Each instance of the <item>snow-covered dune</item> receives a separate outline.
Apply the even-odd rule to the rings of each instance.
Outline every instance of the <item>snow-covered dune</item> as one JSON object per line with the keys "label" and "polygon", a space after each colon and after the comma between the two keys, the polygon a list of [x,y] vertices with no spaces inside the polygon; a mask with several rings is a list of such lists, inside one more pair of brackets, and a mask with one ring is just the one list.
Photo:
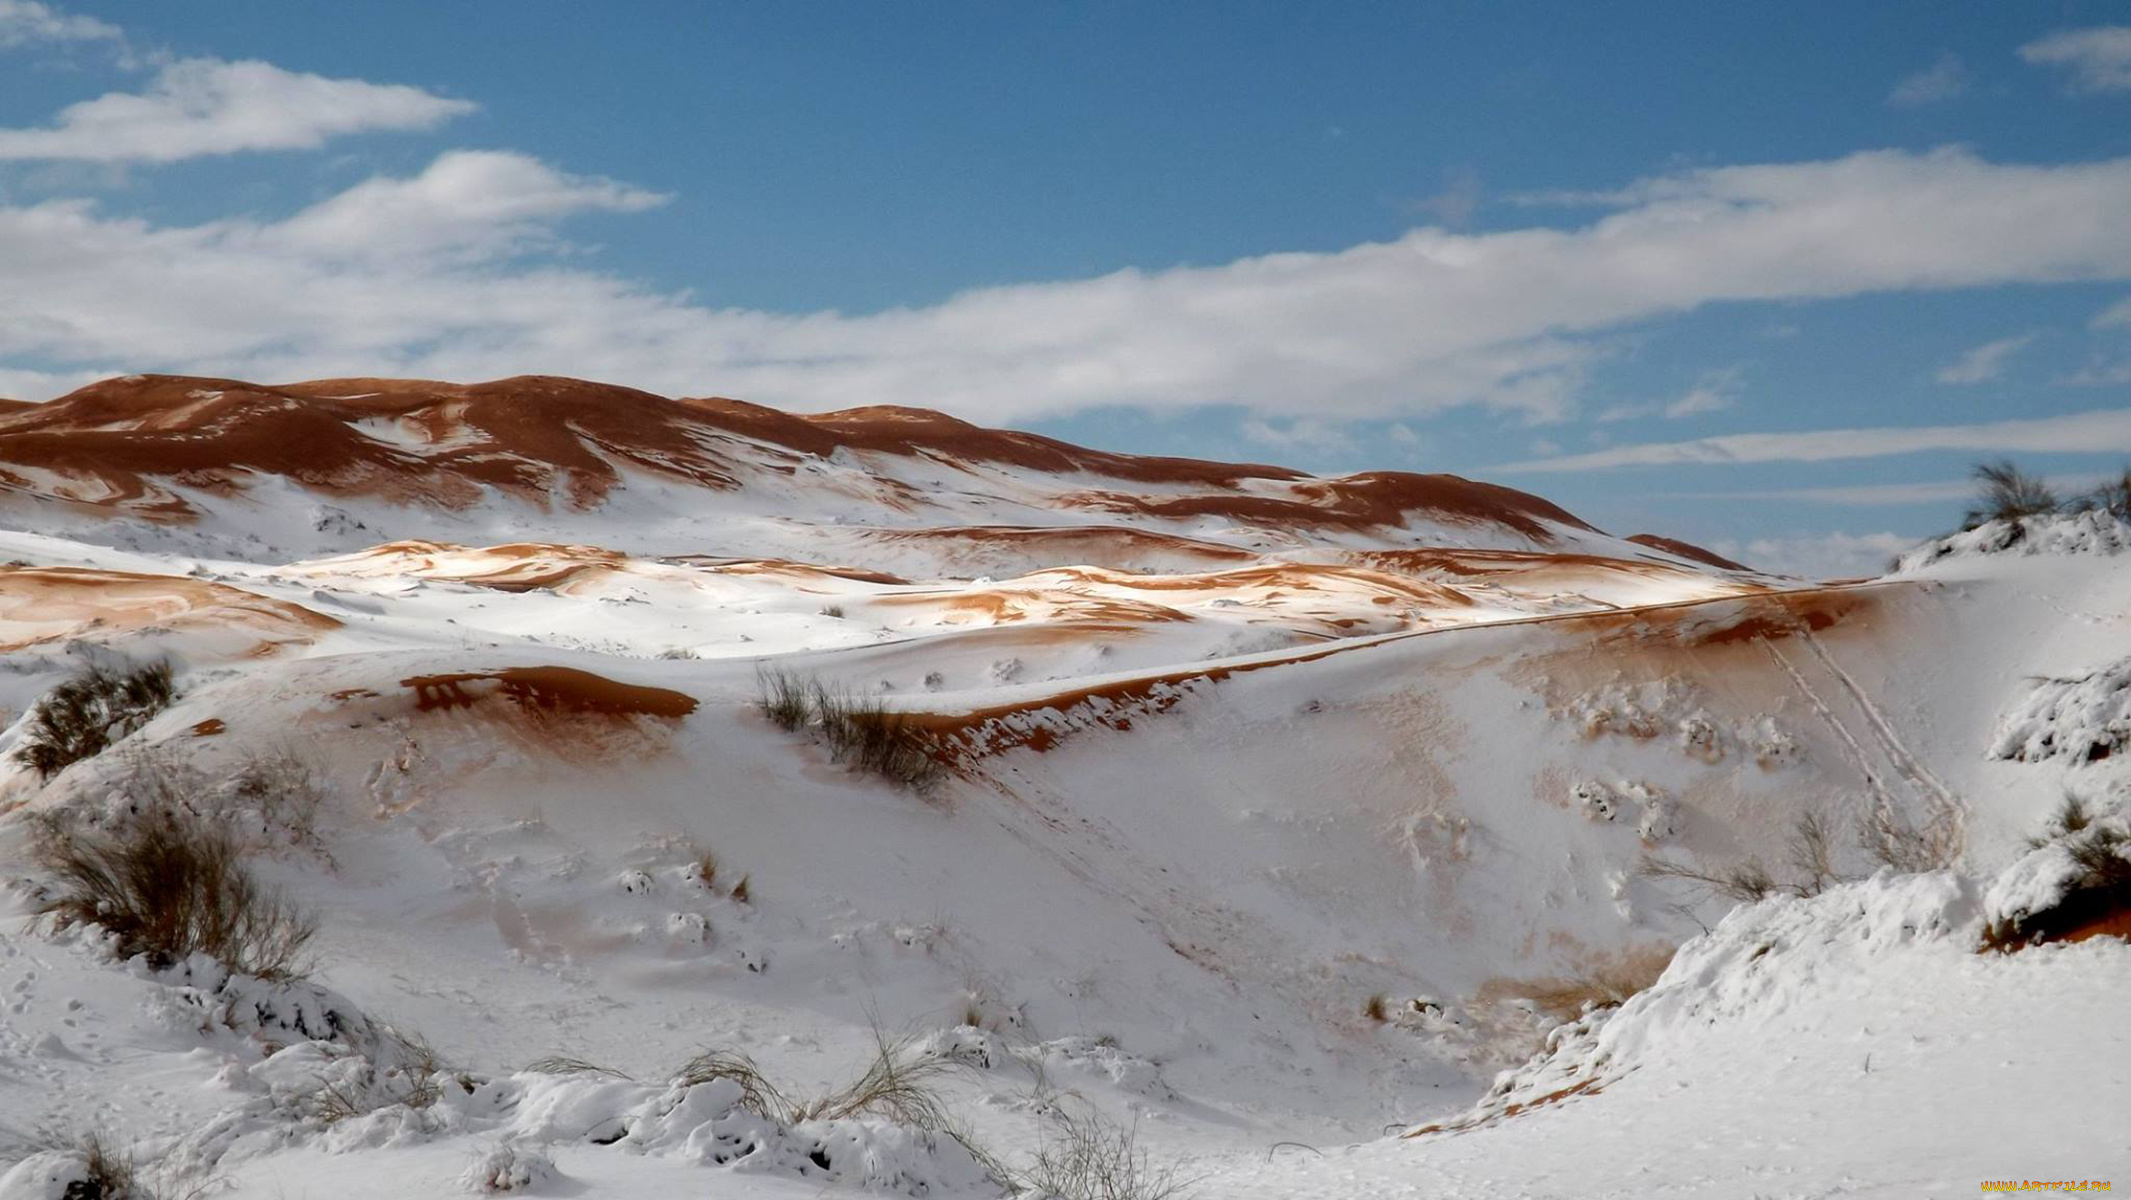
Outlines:
{"label": "snow-covered dune", "polygon": [[[148,378],[0,416],[14,530],[0,533],[0,753],[25,744],[37,699],[86,664],[171,660],[178,697],[106,750],[46,777],[7,759],[0,849],[19,864],[41,821],[114,829],[171,794],[244,829],[255,870],[318,915],[311,980],[268,984],[193,962],[113,964],[93,931],[0,930],[0,1116],[24,1138],[1,1196],[62,1196],[74,1158],[35,1150],[35,1127],[103,1127],[153,1160],[225,1178],[235,1195],[425,1196],[507,1186],[538,1194],[799,1196],[860,1185],[904,1195],[998,1195],[981,1150],[1024,1161],[1072,1091],[1157,1153],[1196,1156],[1202,1196],[1915,1194],[1987,1167],[1983,1091],[2018,1089],[2023,1137],[2056,1126],[2090,1175],[2131,1159],[2092,1114],[2122,1107],[2116,1091],[2037,1100],[2082,1049],[2121,1077],[2121,1033],[2052,1029],[2010,1070],[1993,1047],[2034,1010],[2092,1024],[2131,966],[2120,942],[1978,957],[1979,896],[2069,792],[2120,805],[2127,755],[2097,754],[2131,624],[2131,577],[2114,553],[1932,553],[1886,581],[1820,586],[1756,575],[1657,539],[1612,539],[1537,499],[1440,476],[1316,480],[1276,469],[1122,458],[894,409],[806,417],[538,379],[469,387],[368,380],[284,387]],[[873,1054],[879,1029],[927,1064],[970,1144],[875,1114],[777,1105],[680,1068],[703,1049],[746,1052],[791,1098],[829,1093]],[[897,779],[859,769],[829,720],[776,723],[761,703],[783,681],[811,704],[880,709],[917,764]],[[1963,1096],[1973,1154],[1920,1163],[1930,1125],[1861,1133],[1943,1095]],[[1801,898],[1743,911],[1681,874],[1721,878],[1752,862]],[[1851,1132],[1823,1162],[1806,1143],[1824,1083],[1841,1072]],[[1932,872],[1876,876],[1873,829],[1948,850]],[[1809,881],[1795,845],[1808,814],[1836,831]],[[1714,1141],[1724,1153],[1666,1167],[1663,1154]],[[1653,981],[1611,1017],[1581,1011]],[[2054,1164],[2014,1154],[2007,1176]]]}

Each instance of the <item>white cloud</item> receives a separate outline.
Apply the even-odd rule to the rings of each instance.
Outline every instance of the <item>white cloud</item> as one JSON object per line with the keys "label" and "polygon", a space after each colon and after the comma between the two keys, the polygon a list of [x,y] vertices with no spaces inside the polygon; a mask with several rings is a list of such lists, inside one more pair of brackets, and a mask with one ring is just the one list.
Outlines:
{"label": "white cloud", "polygon": [[291,72],[264,62],[194,58],[165,64],[143,93],[115,92],[65,107],[49,127],[0,129],[0,160],[53,160],[162,163],[245,151],[311,149],[331,137],[367,131],[427,129],[477,108],[471,102],[441,97],[418,88]]}
{"label": "white cloud", "polygon": [[413,178],[371,178],[258,233],[260,245],[300,258],[413,258],[415,270],[440,261],[474,262],[507,258],[555,245],[554,226],[562,218],[589,211],[634,212],[661,205],[671,198],[610,180],[566,175],[526,155],[495,151],[456,151],[441,157]]}
{"label": "white cloud", "polygon": [[2090,92],[2131,90],[2131,26],[2099,26],[2053,33],[2021,47],[2018,53],[2029,63],[2070,68],[2074,90]]}
{"label": "white cloud", "polygon": [[1613,405],[1599,413],[1595,420],[1608,423],[1659,415],[1675,420],[1730,408],[1742,388],[1742,372],[1737,366],[1704,372],[1694,387],[1673,401]]}
{"label": "white cloud", "polygon": [[1579,455],[1531,460],[1494,467],[1497,472],[1566,472],[1657,465],[1829,461],[1868,458],[1926,451],[2065,453],[2131,452],[2131,408],[1965,425],[1836,429],[1800,432],[1732,434],[1689,441],[1627,445]]}
{"label": "white cloud", "polygon": [[534,252],[557,245],[557,222],[576,213],[643,209],[660,197],[610,181],[577,179],[519,155],[447,154],[414,179],[375,178],[277,223],[232,219],[179,227],[108,215],[82,200],[0,208],[0,366],[64,372],[93,365],[286,378],[353,372],[477,378],[536,371],[582,375],[678,394],[716,392],[805,409],[904,401],[996,421],[1021,421],[1111,405],[1172,409],[1237,403],[1261,417],[1396,418],[1474,404],[1541,422],[1569,415],[1584,373],[1608,352],[1608,330],[1717,301],[1801,301],[1871,292],[2131,277],[2131,159],[2048,167],[2003,165],[1945,152],[1861,154],[1826,162],[1705,169],[1640,182],[1617,196],[1619,209],[1579,229],[1533,228],[1463,236],[1432,228],[1336,252],[1272,254],[1233,263],[970,290],[936,305],[856,315],[718,309]]}
{"label": "white cloud", "polygon": [[2011,357],[2033,341],[2033,334],[1995,340],[1970,349],[1953,362],[1937,371],[1935,377],[1940,384],[1961,385],[1977,384],[2000,378]]}
{"label": "white cloud", "polygon": [[1859,534],[1832,532],[1753,539],[1745,542],[1729,539],[1714,541],[1708,547],[1718,554],[1761,570],[1813,579],[1875,577],[1883,574],[1896,556],[1915,545],[1920,539],[1888,532]]}
{"label": "white cloud", "polygon": [[2090,320],[2090,327],[2098,329],[2118,327],[2131,328],[2131,298],[2126,298],[2098,314]]}
{"label": "white cloud", "polygon": [[0,0],[0,48],[47,42],[120,41],[124,35],[118,27],[92,17],[63,13],[35,0]]}
{"label": "white cloud", "polygon": [[1903,78],[1887,97],[1887,102],[1897,107],[1921,107],[1951,99],[1967,91],[1968,73],[1960,56],[1949,51],[1941,54],[1931,67]]}

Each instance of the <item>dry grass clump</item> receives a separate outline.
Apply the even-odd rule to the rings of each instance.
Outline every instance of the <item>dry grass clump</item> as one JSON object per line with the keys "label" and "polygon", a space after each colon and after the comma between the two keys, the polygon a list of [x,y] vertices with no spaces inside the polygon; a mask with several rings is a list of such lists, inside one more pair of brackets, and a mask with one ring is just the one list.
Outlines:
{"label": "dry grass clump", "polygon": [[691,1087],[720,1080],[730,1080],[741,1088],[739,1107],[758,1116],[788,1124],[796,1122],[798,1108],[756,1065],[750,1057],[737,1051],[707,1050],[685,1062],[670,1080],[676,1086]]}
{"label": "dry grass clump", "polygon": [[912,1038],[892,1039],[876,1033],[876,1052],[862,1073],[843,1086],[811,1099],[798,1099],[776,1086],[744,1052],[709,1049],[686,1062],[672,1079],[677,1085],[690,1086],[722,1079],[735,1082],[741,1089],[740,1108],[787,1125],[813,1120],[838,1120],[869,1115],[914,1128],[947,1132],[953,1125],[937,1094],[938,1080],[961,1069],[952,1060],[911,1054]]}
{"label": "dry grass clump", "polygon": [[2050,909],[1995,921],[1985,932],[1985,945],[2002,950],[2038,942],[2079,938],[2105,932],[2131,939],[2131,830],[2122,819],[2098,816],[2078,797],[2067,795],[2041,836],[2028,839],[2032,848],[2062,844],[2077,872],[2061,899]]}
{"label": "dry grass clump", "polygon": [[[688,878],[707,892],[715,893],[718,887],[719,871],[719,861],[715,852],[708,848],[701,848],[686,868]],[[751,875],[742,873],[725,888],[726,897],[737,903],[748,904],[751,900]]]}
{"label": "dry grass clump", "polygon": [[193,1200],[207,1193],[212,1181],[165,1169],[152,1172],[144,1169],[132,1151],[97,1129],[73,1134],[46,1128],[38,1130],[36,1145],[66,1153],[78,1163],[79,1173],[65,1185],[63,1200]]}
{"label": "dry grass clump", "polygon": [[787,671],[766,669],[757,672],[757,680],[760,693],[758,704],[766,717],[782,731],[795,732],[805,727],[812,718],[811,687],[806,679]]}
{"label": "dry grass clump", "polygon": [[76,762],[93,757],[143,725],[170,704],[175,694],[172,669],[167,661],[116,668],[93,663],[54,688],[35,704],[22,745],[15,752],[15,758],[47,779]]}
{"label": "dry grass clump", "polygon": [[386,1064],[363,1061],[358,1069],[339,1079],[321,1075],[312,1089],[289,1097],[288,1103],[300,1117],[330,1125],[398,1105],[420,1112],[433,1107],[451,1086],[471,1093],[476,1081],[466,1073],[445,1063],[431,1044],[417,1034],[385,1026],[379,1056]]}
{"label": "dry grass clump", "polygon": [[944,770],[933,754],[932,739],[907,713],[888,709],[880,700],[833,695],[823,690],[815,696],[816,712],[833,760],[864,772],[874,774],[906,787],[922,791],[937,782]]}
{"label": "dry grass clump", "polygon": [[258,882],[241,862],[241,842],[226,825],[173,807],[140,812],[115,830],[95,831],[71,827],[54,814],[39,818],[31,857],[47,876],[50,890],[40,909],[61,926],[94,925],[113,934],[121,957],[146,956],[153,967],[166,967],[203,952],[232,972],[279,980],[301,977],[309,969],[304,950],[316,931],[315,919],[272,888]]}
{"label": "dry grass clump", "polygon": [[927,790],[941,778],[945,770],[936,755],[933,737],[909,713],[889,708],[877,698],[863,697],[813,678],[803,678],[786,671],[766,670],[758,673],[759,707],[772,723],[789,733],[811,728],[819,734],[835,762],[919,791]]}
{"label": "dry grass clump", "polygon": [[137,1162],[130,1150],[121,1148],[98,1131],[91,1130],[76,1138],[70,1148],[80,1157],[84,1173],[82,1178],[68,1184],[66,1194],[70,1200],[155,1200],[141,1179]]}
{"label": "dry grass clump", "polygon": [[1122,1126],[1104,1118],[1090,1106],[1079,1107],[1055,1104],[1047,1115],[1043,1139],[1028,1169],[1016,1173],[1011,1181],[1017,1195],[1034,1200],[1179,1200],[1190,1195],[1197,1180],[1185,1176],[1179,1163],[1157,1164],[1137,1143],[1136,1126]]}
{"label": "dry grass clump", "polygon": [[634,1078],[621,1070],[572,1056],[559,1055],[541,1058],[527,1064],[523,1070],[532,1073],[557,1076],[600,1076],[626,1080]]}

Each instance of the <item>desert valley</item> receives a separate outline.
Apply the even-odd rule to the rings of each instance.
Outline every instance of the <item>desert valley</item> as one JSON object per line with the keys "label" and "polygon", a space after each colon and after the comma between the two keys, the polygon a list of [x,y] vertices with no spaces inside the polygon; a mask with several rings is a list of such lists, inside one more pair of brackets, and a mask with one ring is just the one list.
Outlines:
{"label": "desert valley", "polygon": [[809,414],[536,376],[469,385],[355,378],[283,385],[133,375],[0,412],[0,690],[9,918],[0,936],[0,1112],[13,1140],[0,1197],[84,1200],[128,1170],[140,1196],[387,1197],[463,1194],[992,1197],[1909,1196],[1971,1193],[1981,1180],[2121,1177],[2131,1165],[2127,811],[2131,795],[2131,513],[2111,500],[1989,515],[1862,578],[1825,582],[1762,572],[1654,531],[1603,532],[1537,495],[1449,475],[1348,474],[1105,453],[901,407]]}

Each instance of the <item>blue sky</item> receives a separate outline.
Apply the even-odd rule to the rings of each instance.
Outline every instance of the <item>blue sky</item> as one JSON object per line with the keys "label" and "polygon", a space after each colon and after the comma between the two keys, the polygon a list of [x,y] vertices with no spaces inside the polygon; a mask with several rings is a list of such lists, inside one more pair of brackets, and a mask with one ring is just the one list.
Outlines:
{"label": "blue sky", "polygon": [[0,314],[0,392],[39,399],[120,370],[179,370],[266,379],[361,373],[483,377],[539,370],[811,409],[900,402],[1123,450],[1276,461],[1329,473],[1379,468],[1457,472],[1539,491],[1609,529],[1674,533],[1783,570],[1871,570],[1899,543],[1954,524],[1968,463],[2004,451],[2071,486],[2131,459],[2131,24],[2114,5],[1053,5],[48,4],[0,0]]}

